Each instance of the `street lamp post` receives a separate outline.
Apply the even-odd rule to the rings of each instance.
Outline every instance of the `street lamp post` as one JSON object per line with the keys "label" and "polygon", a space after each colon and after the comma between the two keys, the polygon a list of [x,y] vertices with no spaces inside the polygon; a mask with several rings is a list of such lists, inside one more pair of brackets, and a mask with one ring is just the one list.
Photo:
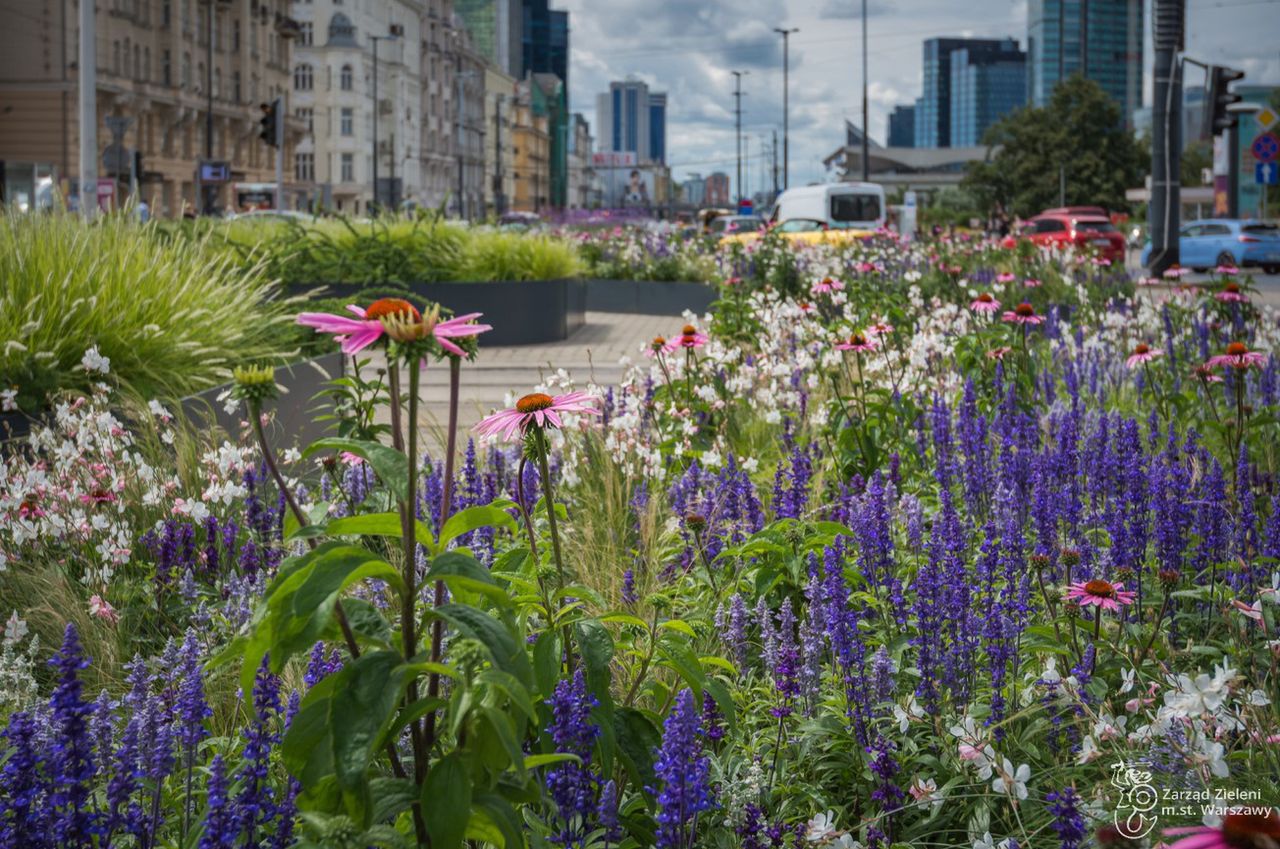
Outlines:
{"label": "street lamp post", "polygon": [[750,72],[734,70],[732,74],[735,78],[735,129],[736,151],[736,186],[739,198],[743,197],[743,157],[741,127],[741,99],[743,95],[741,88],[742,77]]}
{"label": "street lamp post", "polygon": [[373,102],[372,125],[372,205],[376,211],[381,207],[378,184],[378,126],[380,106],[378,98],[378,41],[393,41],[400,37],[399,26],[392,24],[387,35],[371,35],[370,39],[372,43],[372,96]]}
{"label": "street lamp post", "polygon": [[783,100],[783,151],[782,174],[782,187],[784,191],[789,185],[789,38],[791,34],[798,32],[798,28],[785,29],[780,27],[773,30],[783,37],[783,69],[784,73]]}
{"label": "street lamp post", "polygon": [[862,182],[869,182],[869,173],[868,78],[867,13],[867,0],[862,0],[861,12],[862,30],[862,169]]}

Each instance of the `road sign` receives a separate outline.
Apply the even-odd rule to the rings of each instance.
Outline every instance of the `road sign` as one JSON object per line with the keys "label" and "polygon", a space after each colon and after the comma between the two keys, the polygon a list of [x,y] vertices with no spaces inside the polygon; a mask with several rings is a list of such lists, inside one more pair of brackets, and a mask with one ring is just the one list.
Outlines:
{"label": "road sign", "polygon": [[1271,107],[1265,106],[1254,115],[1255,120],[1263,131],[1269,130],[1280,120],[1280,116]]}
{"label": "road sign", "polygon": [[199,165],[198,178],[201,183],[208,184],[213,184],[229,182],[231,178],[231,171],[230,164],[225,161],[218,161],[202,160]]}
{"label": "road sign", "polygon": [[132,153],[120,143],[113,143],[106,147],[103,154],[103,162],[105,170],[116,175],[124,175],[129,173],[132,162]]}
{"label": "road sign", "polygon": [[1261,162],[1273,162],[1280,153],[1280,139],[1274,133],[1265,132],[1259,134],[1253,141],[1251,145],[1251,151],[1254,157]]}
{"label": "road sign", "polygon": [[1262,185],[1276,185],[1280,184],[1280,165],[1275,162],[1258,162],[1255,167],[1255,183]]}
{"label": "road sign", "polygon": [[133,120],[131,117],[123,116],[105,116],[104,123],[116,139],[120,139],[127,131]]}

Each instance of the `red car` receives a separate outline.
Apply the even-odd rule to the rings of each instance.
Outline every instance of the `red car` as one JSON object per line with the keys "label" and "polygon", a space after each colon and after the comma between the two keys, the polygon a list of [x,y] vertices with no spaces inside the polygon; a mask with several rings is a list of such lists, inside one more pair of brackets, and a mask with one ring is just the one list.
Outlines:
{"label": "red car", "polygon": [[1124,236],[1112,223],[1106,211],[1100,207],[1079,206],[1050,209],[1026,221],[1017,235],[1006,238],[1005,245],[1012,248],[1017,238],[1026,238],[1038,245],[1065,247],[1069,244],[1079,247],[1090,247],[1112,263],[1123,263],[1126,245]]}

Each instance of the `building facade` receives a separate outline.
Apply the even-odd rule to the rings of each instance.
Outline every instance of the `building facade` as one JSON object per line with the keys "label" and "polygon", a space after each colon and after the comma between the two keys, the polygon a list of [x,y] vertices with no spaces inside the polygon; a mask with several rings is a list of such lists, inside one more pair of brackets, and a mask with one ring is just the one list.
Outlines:
{"label": "building facade", "polygon": [[521,77],[535,73],[552,74],[559,78],[567,92],[569,81],[569,12],[551,9],[547,0],[522,0],[522,19],[521,26],[522,56]]}
{"label": "building facade", "polygon": [[567,204],[569,208],[584,209],[597,208],[601,202],[601,187],[599,178],[593,166],[594,141],[589,123],[581,113],[573,113],[571,123],[572,129],[568,154],[568,195]]}
{"label": "building facade", "polygon": [[691,174],[681,185],[682,200],[685,204],[697,207],[703,206],[706,202],[707,180],[698,174]]}
{"label": "building facade", "polygon": [[1006,56],[1009,50],[1017,51],[1017,44],[1010,39],[999,40],[981,39],[935,38],[923,42],[923,92],[914,109],[914,146],[924,148],[953,146],[951,136],[952,72],[953,68],[952,53],[964,50],[966,57],[963,66],[982,65]]}
{"label": "building facade", "polygon": [[973,50],[964,47],[951,52],[949,147],[967,147],[979,145],[987,129],[1005,115],[1026,104],[1026,55],[1013,39],[1003,41],[997,50]]}
{"label": "building facade", "polygon": [[1118,103],[1127,123],[1143,104],[1143,0],[1028,0],[1028,99],[1034,105],[1043,107],[1059,82],[1077,73],[1095,81]]}
{"label": "building facade", "polygon": [[725,172],[713,172],[706,177],[704,204],[709,207],[726,207],[730,205],[730,178]]}
{"label": "building facade", "polygon": [[[236,208],[242,199],[237,185],[275,183],[275,149],[258,139],[261,102],[288,95],[291,42],[296,32],[287,0],[224,0],[208,5],[191,0],[99,0],[96,17],[98,170],[100,180],[114,180],[115,198],[123,199],[133,179],[155,215],[178,216],[202,206],[196,178],[197,163],[212,146],[212,159],[229,162],[232,180],[211,189],[210,201],[219,208]],[[0,37],[0,156],[8,168],[27,167],[56,181],[69,196],[78,184],[78,18],[75,4],[66,0],[9,0],[17,14],[2,13],[5,24]],[[290,183],[286,172],[285,200],[289,205],[305,203],[312,189],[309,181]],[[304,131],[297,120],[286,121],[286,164]],[[119,142],[128,157],[103,156],[115,139],[108,122],[125,128]]]}
{"label": "building facade", "polygon": [[523,63],[523,0],[453,0],[454,11],[470,34],[474,50],[489,64],[503,73],[513,77],[520,75]]}
{"label": "building facade", "polygon": [[666,124],[667,94],[659,92],[651,92],[646,84],[638,79],[610,83],[610,90],[597,96],[596,127],[598,149],[607,152],[633,152],[641,164],[666,163]]}
{"label": "building facade", "polygon": [[458,60],[455,54],[461,36],[456,29],[451,0],[421,0],[425,10],[420,32],[421,48],[421,101],[422,129],[420,143],[420,156],[422,172],[422,195],[424,206],[457,210],[457,109],[454,101],[457,94],[456,69]]}
{"label": "building facade", "polygon": [[485,71],[485,112],[486,120],[485,173],[486,177],[485,202],[488,214],[499,217],[509,211],[514,194],[515,148],[513,113],[516,107],[516,80],[493,66],[486,66]]}
{"label": "building facade", "polygon": [[455,15],[453,45],[455,96],[453,100],[455,111],[454,155],[456,160],[457,182],[450,207],[462,218],[475,220],[485,217],[485,148],[486,126],[485,59],[473,49],[468,31]]}
{"label": "building facade", "polygon": [[293,166],[296,179],[310,175],[319,188],[319,206],[343,213],[364,214],[377,206],[394,209],[404,202],[423,203],[421,145],[422,70],[420,29],[424,4],[415,0],[387,0],[358,4],[334,0],[295,0],[294,9],[301,31],[292,65],[292,113],[307,126],[308,134],[295,152]]}
{"label": "building facade", "polygon": [[512,173],[513,189],[511,211],[539,212],[549,207],[550,191],[550,139],[548,114],[545,106],[537,102],[542,98],[541,89],[530,80],[517,83],[513,110],[511,110],[514,166]]}
{"label": "building facade", "polygon": [[888,123],[888,135],[886,141],[888,147],[905,147],[909,148],[914,146],[915,106],[911,105],[897,105],[889,116]]}

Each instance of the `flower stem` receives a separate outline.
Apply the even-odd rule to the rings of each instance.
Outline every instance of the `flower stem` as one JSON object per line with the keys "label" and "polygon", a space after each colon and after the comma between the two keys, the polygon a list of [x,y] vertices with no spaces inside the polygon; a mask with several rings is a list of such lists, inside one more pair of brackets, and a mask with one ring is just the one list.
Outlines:
{"label": "flower stem", "polygon": [[[454,479],[454,471],[460,376],[460,358],[450,355],[450,393],[443,490],[440,517],[440,531],[451,514]],[[430,660],[433,664],[441,661],[444,624],[442,619],[436,618],[432,624]],[[445,586],[443,580],[437,580],[434,587],[433,608],[438,608],[445,603]],[[438,697],[440,690],[440,674],[433,671],[428,677],[428,698]],[[426,718],[426,739],[433,742],[435,737],[436,714],[433,710]]]}
{"label": "flower stem", "polygon": [[549,448],[544,429],[535,425],[532,429],[544,496],[549,527],[552,540],[553,553],[559,582],[559,588],[563,589],[566,584],[556,513],[554,508],[553,493],[548,460]]}

